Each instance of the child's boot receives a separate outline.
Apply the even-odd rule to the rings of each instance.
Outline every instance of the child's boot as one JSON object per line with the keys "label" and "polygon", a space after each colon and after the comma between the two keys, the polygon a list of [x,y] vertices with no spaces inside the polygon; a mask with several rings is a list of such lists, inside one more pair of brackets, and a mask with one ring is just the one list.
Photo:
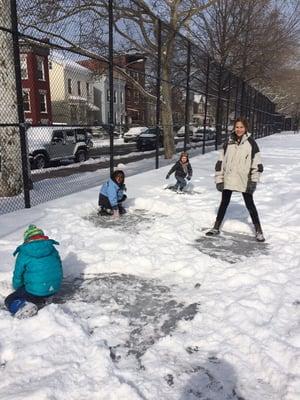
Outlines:
{"label": "child's boot", "polygon": [[14,315],[15,317],[19,319],[23,319],[31,317],[37,314],[38,310],[38,307],[34,303],[28,302],[25,301],[23,304]]}

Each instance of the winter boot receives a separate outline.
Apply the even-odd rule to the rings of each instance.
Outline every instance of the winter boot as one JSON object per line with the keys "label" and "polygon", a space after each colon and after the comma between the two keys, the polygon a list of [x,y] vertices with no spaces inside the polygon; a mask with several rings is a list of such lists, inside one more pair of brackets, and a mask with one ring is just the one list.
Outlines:
{"label": "winter boot", "polygon": [[265,239],[263,235],[262,229],[260,225],[261,224],[257,224],[253,225],[255,226],[255,233],[256,241],[260,242],[264,242],[265,240]]}
{"label": "winter boot", "polygon": [[18,309],[18,310],[14,315],[15,317],[19,319],[23,319],[31,317],[37,314],[38,310],[38,307],[34,303],[28,302],[25,301],[22,307]]}
{"label": "winter boot", "polygon": [[215,236],[219,234],[220,232],[220,228],[221,222],[216,220],[213,228],[212,228],[208,231],[206,233],[207,236]]}
{"label": "winter boot", "polygon": [[118,207],[120,216],[121,215],[127,214],[126,213],[127,211],[126,210],[123,206],[119,204]]}
{"label": "winter boot", "polygon": [[112,216],[113,212],[111,211],[113,210],[103,207],[102,206],[100,210],[98,210],[98,215],[101,216]]}

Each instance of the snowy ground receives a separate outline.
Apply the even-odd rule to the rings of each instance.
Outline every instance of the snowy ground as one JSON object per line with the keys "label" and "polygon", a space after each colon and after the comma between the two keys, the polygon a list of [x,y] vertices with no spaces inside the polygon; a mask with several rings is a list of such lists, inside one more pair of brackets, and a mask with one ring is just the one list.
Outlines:
{"label": "snowy ground", "polygon": [[[0,216],[0,256],[2,260],[0,279],[0,400],[99,400],[158,400],[298,400],[300,396],[300,277],[300,134],[270,136],[258,141],[262,152],[265,171],[255,196],[267,242],[260,245],[254,241],[249,217],[239,194],[234,195],[224,226],[224,232],[220,238],[207,240],[202,229],[212,226],[220,197],[214,187],[213,176],[217,152],[192,157],[194,194],[178,195],[164,188],[166,174],[170,166],[129,177],[126,182],[128,189],[128,215],[114,223],[95,217],[98,187],[34,207]],[[28,223],[37,223],[49,236],[58,240],[65,270],[65,280],[62,294],[30,320],[16,320],[3,308],[3,299],[11,292],[12,252],[21,240],[23,231]]]}

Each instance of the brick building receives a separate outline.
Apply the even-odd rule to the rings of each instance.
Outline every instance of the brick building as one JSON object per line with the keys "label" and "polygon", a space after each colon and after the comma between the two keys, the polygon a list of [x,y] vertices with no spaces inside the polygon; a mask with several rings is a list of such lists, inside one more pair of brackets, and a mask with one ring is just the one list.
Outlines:
{"label": "brick building", "polygon": [[26,123],[27,121],[32,125],[48,125],[52,123],[52,116],[50,92],[48,63],[49,49],[41,44],[32,43],[28,41],[22,41],[20,44],[20,53],[21,73],[23,97],[23,104]]}

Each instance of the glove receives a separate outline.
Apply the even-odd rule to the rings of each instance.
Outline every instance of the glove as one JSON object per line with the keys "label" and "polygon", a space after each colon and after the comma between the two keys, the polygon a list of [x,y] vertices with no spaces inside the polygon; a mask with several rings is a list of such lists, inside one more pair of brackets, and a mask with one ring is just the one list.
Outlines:
{"label": "glove", "polygon": [[119,217],[119,210],[115,210],[114,208],[112,218],[114,219],[118,219]]}
{"label": "glove", "polygon": [[216,184],[216,189],[221,192],[224,190],[224,182],[221,182]]}
{"label": "glove", "polygon": [[187,179],[189,182],[191,180],[191,176],[187,176],[186,180]]}
{"label": "glove", "polygon": [[166,179],[169,179],[170,175],[168,173],[166,176]]}
{"label": "glove", "polygon": [[256,189],[257,183],[258,182],[249,181],[247,187],[246,192],[250,194],[253,194]]}

